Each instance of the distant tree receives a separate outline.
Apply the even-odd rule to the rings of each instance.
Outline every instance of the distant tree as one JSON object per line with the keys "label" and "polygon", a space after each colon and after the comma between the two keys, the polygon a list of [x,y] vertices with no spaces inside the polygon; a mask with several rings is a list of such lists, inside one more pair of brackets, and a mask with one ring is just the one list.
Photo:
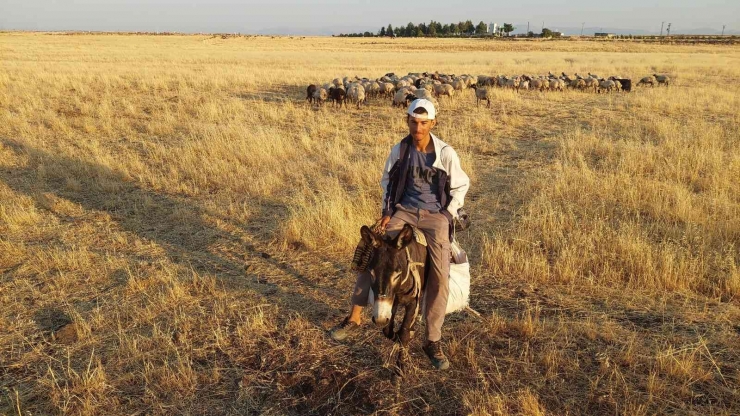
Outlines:
{"label": "distant tree", "polygon": [[393,28],[391,24],[390,23],[387,27],[386,32],[389,36],[395,33]]}
{"label": "distant tree", "polygon": [[509,36],[511,32],[512,32],[516,29],[515,28],[512,23],[504,23],[503,27],[502,28],[503,32],[504,32]]}
{"label": "distant tree", "polygon": [[449,24],[444,24],[439,32],[444,36],[446,36],[450,34],[451,33],[450,26]]}
{"label": "distant tree", "polygon": [[381,27],[380,31],[379,32],[379,36],[384,37],[386,35],[386,31],[385,27]]}
{"label": "distant tree", "polygon": [[372,37],[374,36],[372,32],[367,31],[363,33],[363,36],[366,37]]}
{"label": "distant tree", "polygon": [[530,38],[535,36],[533,31],[530,31],[527,33],[527,37],[531,37]]}
{"label": "distant tree", "polygon": [[541,36],[544,38],[549,38],[553,37],[553,32],[548,28],[543,28],[542,31]]}
{"label": "distant tree", "polygon": [[421,28],[417,28],[417,33],[416,31],[415,37],[423,37],[425,36],[424,33]]}
{"label": "distant tree", "polygon": [[433,21],[428,27],[428,35],[431,37],[436,37],[437,35],[437,28]]}
{"label": "distant tree", "polygon": [[428,28],[426,24],[422,23],[420,23],[417,27],[422,33],[424,35],[428,34]]}
{"label": "distant tree", "polygon": [[461,31],[467,34],[470,34],[474,33],[475,29],[475,27],[472,22],[471,20],[467,20],[464,24],[464,29],[465,30]]}
{"label": "distant tree", "polygon": [[416,33],[416,28],[414,24],[410,22],[409,22],[406,27],[405,34],[406,36],[411,37],[415,35]]}
{"label": "distant tree", "polygon": [[404,35],[404,29],[400,27],[396,27],[395,29],[394,27],[394,32],[393,32],[395,36],[400,37]]}
{"label": "distant tree", "polygon": [[486,34],[487,30],[487,25],[482,21],[481,20],[477,26],[476,24],[475,30],[475,34],[481,35]]}

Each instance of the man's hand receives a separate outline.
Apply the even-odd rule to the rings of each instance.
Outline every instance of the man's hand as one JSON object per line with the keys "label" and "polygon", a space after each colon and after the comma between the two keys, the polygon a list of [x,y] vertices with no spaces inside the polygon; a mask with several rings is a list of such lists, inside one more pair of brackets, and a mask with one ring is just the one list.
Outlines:
{"label": "man's hand", "polygon": [[379,229],[383,231],[384,232],[391,218],[390,216],[384,216],[380,219],[379,224]]}

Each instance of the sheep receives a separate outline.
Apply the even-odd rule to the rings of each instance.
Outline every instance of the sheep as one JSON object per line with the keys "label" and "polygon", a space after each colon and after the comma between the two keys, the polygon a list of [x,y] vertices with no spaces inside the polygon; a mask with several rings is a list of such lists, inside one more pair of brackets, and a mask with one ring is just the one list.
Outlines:
{"label": "sheep", "polygon": [[418,88],[418,89],[414,91],[414,94],[417,98],[422,99],[426,99],[431,101],[434,98],[431,93],[427,89],[423,88]]}
{"label": "sheep", "polygon": [[400,90],[395,93],[392,103],[392,107],[404,107],[404,108],[408,107],[409,103],[417,98],[415,95],[410,93],[406,90]]}
{"label": "sheep", "polygon": [[421,85],[416,85],[417,88],[424,89],[430,92],[432,92],[434,88],[434,84],[431,82],[423,82],[419,84]]}
{"label": "sheep", "polygon": [[340,87],[332,88],[329,92],[330,97],[334,103],[334,105],[338,105],[341,108],[343,104],[346,108],[346,93],[344,89]]}
{"label": "sheep", "polygon": [[309,103],[313,103],[313,95],[316,90],[317,90],[317,86],[313,84],[312,84],[308,86],[306,90],[307,94],[307,98],[306,99]]}
{"label": "sheep", "polygon": [[453,81],[452,80],[451,86],[452,84],[453,89],[457,91],[463,91],[466,87],[467,82],[462,79],[458,79]]}
{"label": "sheep", "polygon": [[524,80],[525,81],[520,81],[519,89],[520,88],[526,90],[528,90],[530,85],[530,81]]}
{"label": "sheep", "polygon": [[342,86],[344,85],[341,79],[339,78],[335,78],[332,82],[333,85],[337,87]]}
{"label": "sheep", "polygon": [[401,90],[401,89],[409,86],[410,85],[407,81],[402,79],[403,80],[398,80],[395,84],[395,90],[397,91]]}
{"label": "sheep", "polygon": [[476,106],[479,107],[480,100],[481,101],[487,101],[487,108],[490,108],[490,96],[489,91],[487,88],[483,87],[474,86],[476,99]]}
{"label": "sheep", "polygon": [[504,83],[499,85],[505,88],[511,88],[517,92],[518,92],[520,85],[520,80],[518,77],[514,77],[510,79],[504,77]]}
{"label": "sheep", "polygon": [[573,79],[570,84],[569,84],[571,88],[579,90],[584,90],[586,87],[586,82],[582,79]]}
{"label": "sheep", "polygon": [[564,81],[557,78],[552,78],[550,79],[549,80],[549,89],[555,91],[563,91],[565,87],[565,83]]}
{"label": "sheep", "polygon": [[644,77],[636,84],[639,85],[649,85],[652,87],[653,87],[655,83],[655,79],[651,76],[646,76],[648,77]]}
{"label": "sheep", "polygon": [[614,77],[610,77],[610,79],[614,80],[614,81],[619,83],[622,91],[630,92],[632,87],[632,80],[628,78]]}
{"label": "sheep", "polygon": [[452,99],[455,91],[452,85],[446,84],[442,84],[440,85],[435,85],[434,88],[434,94],[436,97],[440,97],[441,95],[445,95],[449,97]]}
{"label": "sheep", "polygon": [[585,88],[591,89],[595,92],[596,92],[599,86],[599,80],[595,78],[590,77],[584,78],[583,79],[585,84]]}
{"label": "sheep", "polygon": [[353,101],[357,103],[357,108],[359,109],[361,105],[366,99],[365,89],[359,84],[352,84],[352,87],[348,89],[347,94]]}
{"label": "sheep", "polygon": [[393,92],[394,92],[395,86],[391,83],[383,83],[379,85],[379,92],[385,96],[392,96]]}
{"label": "sheep", "polygon": [[540,79],[532,79],[529,81],[530,89],[541,91],[542,91],[547,88],[547,81]]}
{"label": "sheep", "polygon": [[313,100],[320,106],[321,106],[328,96],[328,90],[322,87],[315,90],[313,96]]}
{"label": "sheep", "polygon": [[370,97],[377,96],[380,94],[381,90],[381,84],[375,81],[369,83],[367,83],[369,84],[365,87],[367,96]]}
{"label": "sheep", "polygon": [[606,92],[610,92],[616,88],[615,82],[611,80],[606,80],[603,79],[599,80],[599,85],[598,92],[600,93],[605,90]]}
{"label": "sheep", "polygon": [[653,78],[654,76],[658,83],[658,86],[662,84],[664,84],[667,86],[669,85],[670,79],[667,75],[663,75],[653,74]]}

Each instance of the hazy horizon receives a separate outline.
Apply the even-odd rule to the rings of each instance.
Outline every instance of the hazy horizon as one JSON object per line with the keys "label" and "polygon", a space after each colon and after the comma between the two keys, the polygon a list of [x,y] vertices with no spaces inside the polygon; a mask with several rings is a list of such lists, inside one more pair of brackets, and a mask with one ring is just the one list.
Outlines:
{"label": "hazy horizon", "polygon": [[726,24],[725,33],[736,33],[740,28],[740,1],[707,0],[703,2],[682,0],[676,1],[661,0],[650,2],[627,0],[605,6],[584,0],[566,1],[534,1],[494,7],[479,0],[470,0],[464,8],[436,0],[408,4],[405,10],[398,3],[385,0],[340,2],[336,0],[325,0],[308,4],[294,0],[252,1],[238,2],[233,0],[180,2],[172,0],[6,0],[0,6],[0,30],[154,31],[228,33],[323,34],[372,31],[377,32],[383,25],[404,26],[409,22],[416,24],[433,20],[444,24],[466,20],[516,24],[518,33],[527,29],[521,26],[530,21],[531,30],[538,32],[542,26],[575,34],[584,23],[586,28],[620,29],[624,31],[655,33],[660,31],[661,22],[672,22],[672,34],[710,29],[718,34]]}

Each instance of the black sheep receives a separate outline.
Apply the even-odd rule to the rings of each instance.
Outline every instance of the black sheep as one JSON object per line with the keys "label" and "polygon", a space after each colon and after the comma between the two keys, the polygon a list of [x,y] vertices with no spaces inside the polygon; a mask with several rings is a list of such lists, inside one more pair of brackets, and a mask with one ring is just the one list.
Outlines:
{"label": "black sheep", "polygon": [[317,86],[313,84],[312,84],[307,87],[307,96],[306,100],[310,102],[308,103],[313,103],[314,99],[313,97],[314,93],[317,89]]}
{"label": "black sheep", "polygon": [[339,105],[340,107],[344,104],[346,108],[346,102],[345,100],[346,96],[346,92],[344,89],[340,88],[331,88],[330,91],[330,97],[333,101],[335,105]]}

